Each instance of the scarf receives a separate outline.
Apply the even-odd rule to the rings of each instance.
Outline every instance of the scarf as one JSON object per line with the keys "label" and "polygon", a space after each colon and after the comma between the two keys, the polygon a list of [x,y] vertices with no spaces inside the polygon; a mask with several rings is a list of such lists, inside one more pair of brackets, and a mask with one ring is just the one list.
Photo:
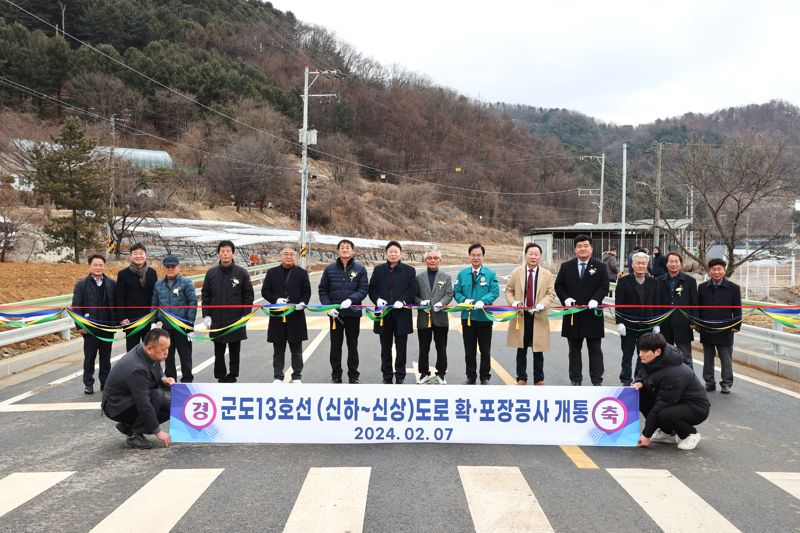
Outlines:
{"label": "scarf", "polygon": [[129,269],[139,277],[140,284],[144,288],[146,285],[146,276],[148,268],[146,260],[141,267],[137,267],[136,265],[132,263],[129,265]]}

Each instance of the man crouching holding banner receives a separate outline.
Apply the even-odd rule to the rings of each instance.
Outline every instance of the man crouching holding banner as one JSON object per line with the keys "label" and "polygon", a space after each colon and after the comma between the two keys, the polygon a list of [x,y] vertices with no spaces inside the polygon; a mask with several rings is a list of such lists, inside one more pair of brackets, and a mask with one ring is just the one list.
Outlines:
{"label": "man crouching holding banner", "polygon": [[165,396],[163,388],[168,388],[175,383],[175,379],[164,375],[161,364],[167,357],[170,344],[170,334],[162,328],[154,328],[147,333],[142,344],[135,345],[111,370],[104,388],[101,406],[103,413],[109,418],[118,422],[116,429],[127,436],[125,444],[129,448],[149,449],[154,447],[154,443],[145,437],[145,433],[153,434],[168,447],[171,442],[170,435],[160,428],[160,424],[168,420],[170,416],[170,402]]}

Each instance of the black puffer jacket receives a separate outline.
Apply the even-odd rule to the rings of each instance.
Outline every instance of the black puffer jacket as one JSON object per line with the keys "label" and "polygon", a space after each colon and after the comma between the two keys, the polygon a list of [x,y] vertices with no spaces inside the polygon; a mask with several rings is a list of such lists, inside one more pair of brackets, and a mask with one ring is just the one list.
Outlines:
{"label": "black puffer jacket", "polygon": [[658,427],[658,413],[665,408],[680,403],[690,405],[696,413],[707,416],[710,408],[708,396],[703,385],[689,367],[683,364],[683,353],[671,345],[667,344],[659,357],[655,358],[651,363],[642,365],[635,381],[643,384],[640,393],[652,395],[655,399],[655,403],[647,416],[642,434],[649,438]]}
{"label": "black puffer jacket", "polygon": [[[362,301],[368,295],[368,276],[366,268],[352,258],[345,268],[340,258],[337,260],[326,267],[323,272],[318,289],[319,300],[322,305],[339,304],[346,299],[350,299],[353,305],[362,305]],[[360,317],[362,313],[361,309],[350,308],[345,310],[340,310],[340,317]]]}

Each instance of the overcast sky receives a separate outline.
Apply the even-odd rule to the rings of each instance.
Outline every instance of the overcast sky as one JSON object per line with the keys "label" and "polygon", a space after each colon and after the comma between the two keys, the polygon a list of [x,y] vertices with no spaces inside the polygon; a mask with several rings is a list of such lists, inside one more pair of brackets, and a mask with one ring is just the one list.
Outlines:
{"label": "overcast sky", "polygon": [[722,108],[781,99],[800,105],[800,71],[797,67],[800,1],[672,0],[668,2],[561,0],[555,2],[495,0],[402,0],[391,2],[376,0],[276,0],[271,3],[282,11],[290,10],[302,21],[327,27],[364,54],[388,66],[395,63],[461,93],[488,102],[522,103],[535,106],[567,108],[618,124],[637,124],[691,112],[709,113]]}

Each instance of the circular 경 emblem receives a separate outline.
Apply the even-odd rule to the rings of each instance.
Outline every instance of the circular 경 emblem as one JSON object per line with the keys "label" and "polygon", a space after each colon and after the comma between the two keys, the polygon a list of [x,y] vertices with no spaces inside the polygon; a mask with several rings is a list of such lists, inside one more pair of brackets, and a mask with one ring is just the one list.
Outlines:
{"label": "circular \uacbd emblem", "polygon": [[628,418],[628,414],[626,406],[619,399],[612,397],[607,397],[599,400],[594,406],[592,413],[592,418],[594,423],[597,428],[606,433],[612,433],[617,431],[626,425]]}
{"label": "circular \uacbd emblem", "polygon": [[205,394],[194,394],[185,401],[183,408],[183,416],[186,423],[190,426],[199,430],[207,427],[212,424],[216,417],[217,413],[217,408],[212,398]]}

